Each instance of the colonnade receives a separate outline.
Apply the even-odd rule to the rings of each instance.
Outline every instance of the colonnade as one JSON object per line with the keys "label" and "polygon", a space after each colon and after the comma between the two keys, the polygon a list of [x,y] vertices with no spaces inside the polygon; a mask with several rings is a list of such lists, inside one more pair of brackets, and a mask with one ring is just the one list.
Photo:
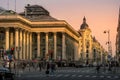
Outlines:
{"label": "colonnade", "polygon": [[[65,39],[65,33],[62,33],[62,56],[61,56],[63,61],[64,60],[66,59],[66,55],[64,54],[66,54],[65,50],[66,52]],[[57,56],[56,57],[57,53],[57,32],[53,32],[55,34],[53,36],[54,40],[54,44],[53,42],[54,46],[53,55],[53,59],[56,60]],[[45,32],[45,44],[46,42],[45,47],[45,57],[46,57],[49,55],[49,51],[48,53],[49,49],[48,47],[49,45],[49,35],[48,37],[49,32]],[[40,33],[41,32],[37,33],[37,56],[40,57],[40,53],[41,55],[40,51],[41,47],[40,49],[40,43],[41,41],[40,40],[41,36],[40,38]]]}
{"label": "colonnade", "polygon": [[16,59],[21,59],[19,60],[23,59],[25,60],[26,59],[32,59],[32,33],[26,30],[19,28],[14,28],[14,32],[11,32],[9,27],[7,28],[5,28],[5,49],[6,51],[12,49],[10,48],[14,48],[14,55]]}
{"label": "colonnade", "polygon": [[[20,60],[24,60],[28,59],[31,60],[33,55],[32,50],[33,46],[32,48],[32,32],[19,28],[14,28],[14,32],[12,32],[11,33],[10,28],[5,28],[5,50],[8,50],[12,48],[13,46],[14,48],[14,54],[15,58]],[[62,56],[61,56],[63,61],[64,60],[66,59],[66,52],[65,37],[65,33],[60,32],[62,33]],[[40,42],[41,38],[41,35],[40,37],[41,32],[36,32],[37,36],[37,46],[36,44],[37,48],[37,57],[40,57],[41,52],[40,54],[41,45],[40,47],[41,41]],[[57,56],[56,58],[57,52],[57,32],[53,32],[54,34],[53,36],[54,40],[54,44],[53,57],[56,61]],[[48,49],[49,35],[48,37],[49,32],[45,32],[45,56],[47,56],[49,54]]]}

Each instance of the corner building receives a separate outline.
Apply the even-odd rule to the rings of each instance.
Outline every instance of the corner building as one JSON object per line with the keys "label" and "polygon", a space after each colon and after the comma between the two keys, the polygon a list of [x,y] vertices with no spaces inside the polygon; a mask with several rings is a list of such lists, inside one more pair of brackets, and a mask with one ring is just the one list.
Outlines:
{"label": "corner building", "polygon": [[96,38],[92,36],[92,32],[89,26],[86,21],[86,20],[85,16],[83,19],[83,23],[82,23],[78,32],[80,36],[79,39],[79,59],[81,63],[89,64],[98,63],[103,64],[104,60],[106,63],[106,51],[105,50],[101,45],[96,39]]}
{"label": "corner building", "polygon": [[[37,5],[33,5],[27,4],[29,5],[25,6],[25,11],[20,13],[19,14],[11,10],[6,10],[2,8],[0,10],[0,48],[4,49],[6,51],[12,49],[10,48],[14,48],[14,55],[15,59],[20,60],[31,60],[37,58],[48,60],[55,59],[53,60],[58,60],[77,61],[82,60],[84,64],[85,63],[92,63],[94,58],[93,54],[94,50],[93,45],[94,41],[92,35],[91,36],[91,31],[86,22],[86,18],[84,16],[83,20],[83,24],[81,26],[79,31],[74,30],[67,22],[63,20],[59,20],[50,16],[49,12],[41,6]],[[102,55],[105,49],[101,49],[99,47],[99,53],[100,51]],[[96,48],[96,52],[97,50],[98,48]],[[101,47],[101,45],[98,46]]]}

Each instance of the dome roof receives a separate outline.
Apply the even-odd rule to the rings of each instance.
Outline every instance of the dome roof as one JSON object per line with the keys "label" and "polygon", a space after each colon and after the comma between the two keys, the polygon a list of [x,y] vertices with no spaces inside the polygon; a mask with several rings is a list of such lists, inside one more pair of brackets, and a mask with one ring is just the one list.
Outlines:
{"label": "dome roof", "polygon": [[80,29],[84,29],[88,28],[88,24],[86,22],[86,18],[84,16],[83,21],[83,22],[81,26],[80,25]]}

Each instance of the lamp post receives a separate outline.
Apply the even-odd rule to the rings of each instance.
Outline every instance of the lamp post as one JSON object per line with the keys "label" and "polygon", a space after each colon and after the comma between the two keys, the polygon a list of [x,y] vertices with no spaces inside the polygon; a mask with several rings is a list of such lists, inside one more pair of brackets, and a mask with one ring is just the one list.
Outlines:
{"label": "lamp post", "polygon": [[106,45],[108,45],[108,55],[112,56],[111,47],[110,34],[110,30],[105,30],[104,33],[106,34],[107,32],[108,36],[108,42],[107,40]]}
{"label": "lamp post", "polygon": [[112,54],[111,44],[110,37],[110,30],[105,30],[104,33],[106,34],[107,32],[108,36],[108,42],[107,40],[106,45],[108,45],[108,57],[107,55],[108,61],[108,66],[110,71],[111,67],[110,66]]}

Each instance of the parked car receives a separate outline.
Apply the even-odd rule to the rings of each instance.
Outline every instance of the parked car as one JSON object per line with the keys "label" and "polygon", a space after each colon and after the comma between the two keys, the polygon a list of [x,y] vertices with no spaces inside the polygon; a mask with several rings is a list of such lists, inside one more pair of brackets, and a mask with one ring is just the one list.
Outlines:
{"label": "parked car", "polygon": [[0,80],[15,80],[15,74],[11,72],[10,71],[10,70],[1,66],[0,67]]}

